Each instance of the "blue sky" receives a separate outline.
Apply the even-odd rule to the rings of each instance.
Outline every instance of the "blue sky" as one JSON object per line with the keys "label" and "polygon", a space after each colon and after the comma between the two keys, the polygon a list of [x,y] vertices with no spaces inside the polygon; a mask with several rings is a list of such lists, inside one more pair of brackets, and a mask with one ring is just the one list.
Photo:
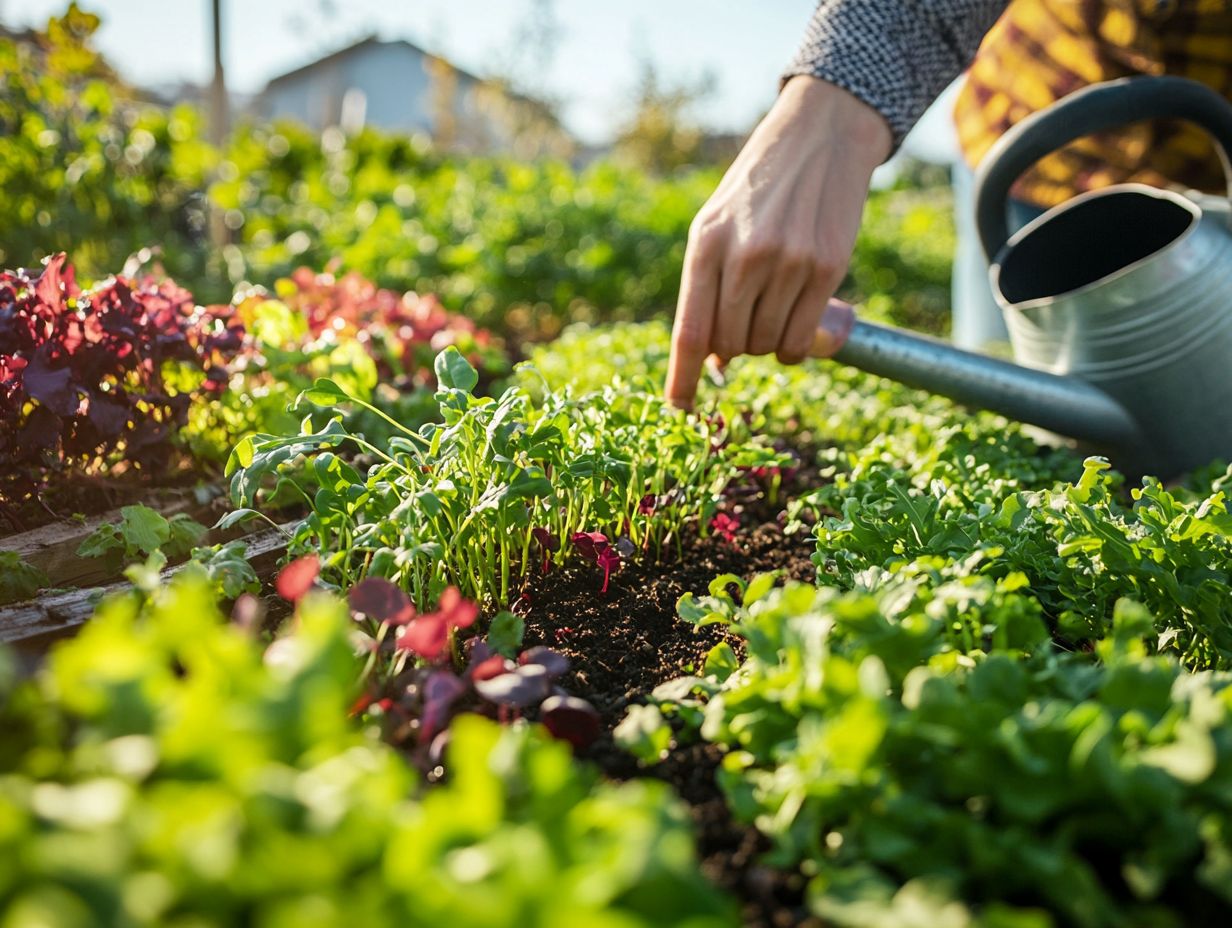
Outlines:
{"label": "blue sky", "polygon": [[[563,112],[567,126],[585,141],[600,142],[610,135],[636,82],[639,59],[650,58],[666,80],[690,82],[709,72],[715,79],[715,92],[697,113],[709,127],[734,131],[746,130],[773,100],[779,72],[794,53],[815,0],[563,0],[551,4],[560,28],[555,56],[542,68],[529,53],[518,56],[513,38],[528,19],[533,0],[224,0],[225,66],[230,87],[243,93],[259,90],[268,79],[373,32],[386,39],[404,38],[444,55],[460,66],[484,76],[510,63],[565,103]],[[135,83],[155,85],[187,80],[202,82],[210,75],[209,0],[81,0],[82,6],[103,16],[98,44],[122,74]],[[67,7],[67,0],[0,0],[0,20],[10,25],[37,25]]]}

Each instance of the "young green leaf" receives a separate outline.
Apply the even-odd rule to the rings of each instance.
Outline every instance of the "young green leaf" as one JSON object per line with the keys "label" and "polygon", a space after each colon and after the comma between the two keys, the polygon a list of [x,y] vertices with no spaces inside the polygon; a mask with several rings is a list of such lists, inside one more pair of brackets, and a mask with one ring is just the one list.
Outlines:
{"label": "young green leaf", "polygon": [[318,378],[310,388],[301,392],[296,401],[297,405],[305,401],[319,406],[330,407],[355,399],[333,380],[326,378]]}
{"label": "young green leaf", "polygon": [[24,561],[18,553],[13,551],[0,551],[0,604],[28,598],[50,583],[48,576],[39,568]]}
{"label": "young green leaf", "polygon": [[739,662],[731,646],[725,642],[720,642],[708,651],[703,664],[703,673],[707,676],[714,677],[720,682],[725,681],[739,666]]}
{"label": "young green leaf", "polygon": [[641,763],[649,765],[657,764],[666,757],[672,742],[671,728],[657,705],[635,705],[628,708],[625,718],[613,730],[613,738],[618,745],[636,757]]}
{"label": "young green leaf", "polygon": [[119,528],[120,535],[123,540],[127,554],[149,554],[158,549],[170,539],[171,533],[168,520],[158,512],[141,504],[121,508],[122,519]]}
{"label": "young green leaf", "polygon": [[436,356],[434,368],[438,382],[442,387],[461,390],[468,393],[474,390],[478,382],[478,372],[452,344]]}
{"label": "young green leaf", "polygon": [[525,630],[525,620],[520,616],[508,611],[502,611],[493,618],[486,638],[489,648],[494,652],[508,658],[514,658],[520,649],[523,641]]}
{"label": "young green leaf", "polygon": [[743,606],[748,606],[764,597],[773,587],[779,576],[779,572],[774,571],[759,574],[750,581],[744,591],[742,602]]}

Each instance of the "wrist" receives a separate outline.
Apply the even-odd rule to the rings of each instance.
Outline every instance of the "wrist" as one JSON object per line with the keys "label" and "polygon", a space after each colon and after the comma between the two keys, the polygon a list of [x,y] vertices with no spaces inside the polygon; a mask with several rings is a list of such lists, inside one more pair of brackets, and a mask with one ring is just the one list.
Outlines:
{"label": "wrist", "polygon": [[812,137],[823,143],[833,144],[836,139],[841,139],[850,154],[860,156],[870,172],[888,158],[893,149],[893,135],[889,123],[879,111],[839,85],[811,75],[795,75],[785,81],[775,105]]}

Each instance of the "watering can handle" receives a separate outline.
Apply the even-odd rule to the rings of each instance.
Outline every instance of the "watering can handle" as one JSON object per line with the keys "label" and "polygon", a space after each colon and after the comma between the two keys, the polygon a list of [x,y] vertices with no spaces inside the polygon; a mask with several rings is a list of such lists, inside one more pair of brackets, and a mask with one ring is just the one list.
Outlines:
{"label": "watering can handle", "polygon": [[993,262],[1009,237],[1008,200],[1011,187],[1026,170],[1042,158],[1069,143],[1090,134],[1149,119],[1172,118],[1188,120],[1207,130],[1217,143],[1227,178],[1227,190],[1232,190],[1232,104],[1203,83],[1175,76],[1143,76],[1098,83],[1072,94],[1017,123],[1000,138],[982,161],[975,178],[975,208],[978,231],[988,261]]}

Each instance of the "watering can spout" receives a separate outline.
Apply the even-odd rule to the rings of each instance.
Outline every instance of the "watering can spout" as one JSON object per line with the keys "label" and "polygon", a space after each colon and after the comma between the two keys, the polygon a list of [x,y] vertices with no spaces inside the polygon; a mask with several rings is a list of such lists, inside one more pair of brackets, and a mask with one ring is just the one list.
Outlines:
{"label": "watering can spout", "polygon": [[832,351],[832,337],[825,333],[819,334],[816,354],[831,355],[835,360],[906,385],[942,395],[969,406],[992,411],[1080,441],[1115,455],[1142,447],[1142,438],[1138,425],[1123,406],[1099,388],[1076,377],[1058,375],[960,349],[939,340],[864,321],[856,321],[844,345],[836,353]]}

